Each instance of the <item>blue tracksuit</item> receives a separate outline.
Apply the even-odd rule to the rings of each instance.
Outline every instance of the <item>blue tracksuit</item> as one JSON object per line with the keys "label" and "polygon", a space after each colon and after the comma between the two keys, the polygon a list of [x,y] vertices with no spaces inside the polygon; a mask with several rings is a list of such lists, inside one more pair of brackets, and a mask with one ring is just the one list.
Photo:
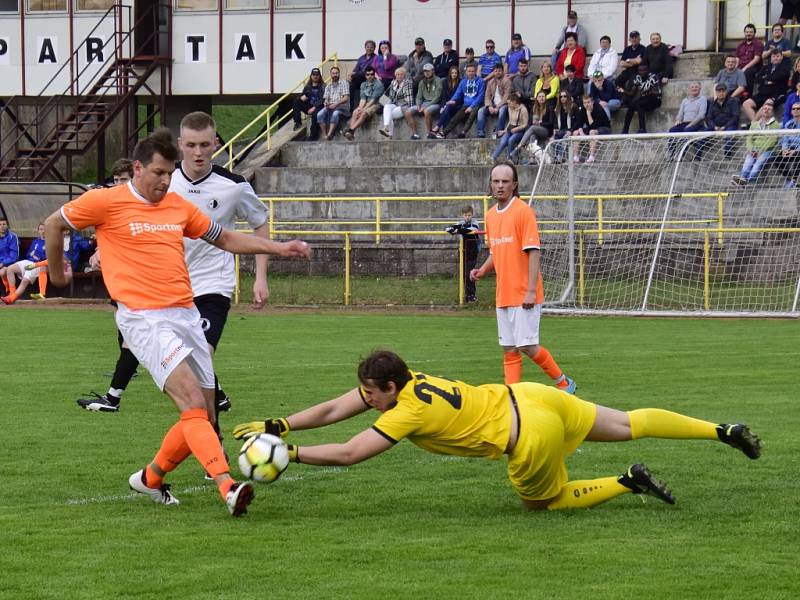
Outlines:
{"label": "blue tracksuit", "polygon": [[485,84],[482,78],[477,76],[471,80],[466,78],[462,79],[456,91],[451,99],[458,104],[462,102],[467,107],[477,108],[483,104]]}
{"label": "blue tracksuit", "polygon": [[31,244],[26,254],[26,259],[32,262],[36,262],[41,261],[46,259],[45,240],[37,238]]}
{"label": "blue tracksuit", "polygon": [[8,229],[5,236],[0,238],[0,265],[5,266],[11,265],[19,260],[19,241],[17,235]]}

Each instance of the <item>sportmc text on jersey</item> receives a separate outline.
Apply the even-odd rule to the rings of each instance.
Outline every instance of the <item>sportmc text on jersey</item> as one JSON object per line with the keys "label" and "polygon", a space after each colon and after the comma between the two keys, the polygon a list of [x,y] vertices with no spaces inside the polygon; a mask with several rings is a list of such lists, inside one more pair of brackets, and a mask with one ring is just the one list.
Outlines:
{"label": "sportmc text on jersey", "polygon": [[151,223],[131,222],[129,225],[131,231],[131,235],[134,236],[145,233],[153,233],[166,231],[173,232],[182,232],[183,228],[182,225],[169,223],[159,224]]}

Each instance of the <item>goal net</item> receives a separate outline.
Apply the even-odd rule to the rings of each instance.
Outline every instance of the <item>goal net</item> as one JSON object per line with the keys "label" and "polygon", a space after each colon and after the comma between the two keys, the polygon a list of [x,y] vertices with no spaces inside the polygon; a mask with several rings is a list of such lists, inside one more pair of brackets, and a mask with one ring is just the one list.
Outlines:
{"label": "goal net", "polygon": [[[702,134],[664,134],[567,138],[550,143],[541,157],[529,201],[536,211],[542,237],[542,265],[548,310],[642,314],[679,314],[800,316],[800,212],[798,200],[800,181],[800,137],[789,130],[757,132],[714,132]],[[782,147],[798,146],[796,154],[784,154]]]}

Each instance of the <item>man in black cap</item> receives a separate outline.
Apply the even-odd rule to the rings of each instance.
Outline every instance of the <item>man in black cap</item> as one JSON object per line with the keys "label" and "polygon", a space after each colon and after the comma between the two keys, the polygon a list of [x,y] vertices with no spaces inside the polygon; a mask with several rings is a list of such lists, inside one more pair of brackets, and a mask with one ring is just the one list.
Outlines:
{"label": "man in black cap", "polygon": [[317,114],[324,106],[324,94],[325,86],[320,69],[315,67],[311,70],[309,78],[301,93],[294,99],[293,110],[294,130],[303,129],[302,116],[304,113],[310,117],[310,127],[309,140],[316,140],[319,136],[320,128],[316,119]]}
{"label": "man in black cap", "polygon": [[578,23],[578,14],[573,10],[569,10],[567,17],[567,24],[563,27],[555,44],[553,50],[551,57],[551,64],[554,72],[558,56],[565,44],[566,36],[568,32],[576,33],[578,45],[586,49],[588,42],[588,35],[586,29]]}
{"label": "man in black cap", "polygon": [[440,78],[446,78],[448,74],[450,67],[454,66],[458,67],[459,56],[457,50],[453,49],[453,43],[451,39],[445,38],[443,41],[443,52],[434,59],[433,63],[435,71],[435,75]]}
{"label": "man in black cap", "polygon": [[415,96],[419,82],[423,76],[423,69],[424,65],[433,62],[433,55],[426,49],[424,39],[418,36],[415,40],[415,46],[414,51],[410,52],[404,66],[407,72],[407,77],[413,81],[414,92]]}
{"label": "man in black cap", "polygon": [[459,69],[459,75],[462,79],[465,75],[465,71],[468,66],[472,66],[476,67],[476,71],[480,73],[480,65],[479,61],[475,57],[475,50],[471,47],[467,47],[465,50],[465,60],[461,62]]}
{"label": "man in black cap", "polygon": [[638,31],[634,30],[629,33],[629,38],[630,44],[626,46],[621,56],[619,65],[622,69],[621,73],[615,78],[615,84],[619,90],[624,90],[627,83],[637,75],[638,66],[643,60],[645,52],[645,48],[641,43],[641,37]]}

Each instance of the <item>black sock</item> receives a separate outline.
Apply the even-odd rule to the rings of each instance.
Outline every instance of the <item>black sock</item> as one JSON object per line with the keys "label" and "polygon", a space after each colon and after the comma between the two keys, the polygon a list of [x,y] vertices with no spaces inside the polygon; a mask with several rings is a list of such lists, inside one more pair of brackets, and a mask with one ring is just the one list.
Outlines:
{"label": "black sock", "polygon": [[121,348],[120,353],[111,382],[111,387],[117,389],[126,389],[138,366],[139,362],[133,354],[128,348]]}

